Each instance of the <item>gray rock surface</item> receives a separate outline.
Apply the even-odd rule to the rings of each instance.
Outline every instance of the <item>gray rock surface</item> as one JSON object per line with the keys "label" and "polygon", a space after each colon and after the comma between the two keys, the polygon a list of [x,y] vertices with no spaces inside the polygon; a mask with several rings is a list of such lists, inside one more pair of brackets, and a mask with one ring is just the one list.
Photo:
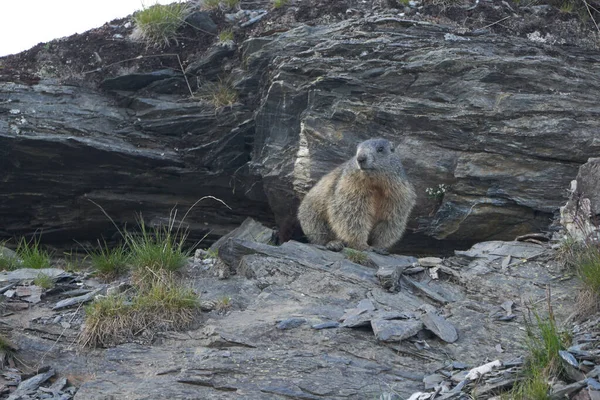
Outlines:
{"label": "gray rock surface", "polygon": [[[249,399],[280,398],[302,398],[353,399],[376,398],[382,394],[382,387],[392,387],[398,398],[408,398],[411,394],[424,389],[423,378],[443,369],[449,377],[458,373],[452,369],[483,365],[492,354],[508,364],[523,353],[524,304],[546,301],[546,285],[552,289],[552,302],[557,319],[572,312],[574,281],[557,279],[551,267],[534,259],[502,267],[502,257],[490,257],[488,249],[500,249],[517,257],[532,251],[518,242],[493,242],[476,246],[463,255],[446,258],[440,266],[439,280],[432,280],[425,270],[410,276],[420,289],[401,280],[397,293],[380,287],[373,268],[351,263],[343,255],[296,242],[289,242],[279,247],[254,242],[231,235],[218,251],[230,264],[233,273],[225,280],[216,276],[216,264],[211,271],[190,263],[186,281],[207,301],[230,297],[232,307],[226,312],[204,312],[195,328],[185,332],[166,332],[158,334],[151,345],[129,343],[106,349],[78,351],[72,347],[79,325],[74,308],[62,318],[48,307],[36,308],[41,323],[28,323],[16,315],[6,317],[7,323],[13,324],[14,338],[21,350],[20,357],[34,366],[44,354],[60,376],[79,376],[85,370],[85,378],[80,382],[75,398],[88,400],[112,398],[199,398],[226,399],[239,396]],[[444,322],[434,321],[425,330],[420,312],[438,311],[460,334],[453,344],[436,337],[450,341]],[[507,300],[512,301],[511,311],[516,317],[508,322],[489,318],[497,312],[504,313]],[[424,294],[423,289],[443,295],[448,302],[444,305]],[[335,323],[353,318],[362,323],[352,328]],[[452,385],[468,386],[463,376]],[[499,344],[505,350],[500,355],[495,351]],[[70,329],[62,328],[61,322],[69,322]],[[246,228],[237,232],[243,237]],[[501,377],[502,370],[492,377]]]}

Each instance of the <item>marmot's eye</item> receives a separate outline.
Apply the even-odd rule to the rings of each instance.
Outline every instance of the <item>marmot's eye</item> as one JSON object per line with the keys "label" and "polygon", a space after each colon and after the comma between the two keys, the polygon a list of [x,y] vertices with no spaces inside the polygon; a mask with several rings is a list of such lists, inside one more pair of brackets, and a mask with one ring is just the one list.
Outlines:
{"label": "marmot's eye", "polygon": [[395,150],[393,147],[391,148],[390,149],[391,152],[395,152]]}
{"label": "marmot's eye", "polygon": [[384,148],[383,146],[378,146],[377,148],[377,152],[383,152]]}

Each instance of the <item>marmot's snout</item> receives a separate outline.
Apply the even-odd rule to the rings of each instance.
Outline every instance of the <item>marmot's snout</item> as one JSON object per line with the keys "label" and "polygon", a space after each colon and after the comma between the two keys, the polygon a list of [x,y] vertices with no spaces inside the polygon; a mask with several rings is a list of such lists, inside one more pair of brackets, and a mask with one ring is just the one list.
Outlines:
{"label": "marmot's snout", "polygon": [[356,159],[358,166],[361,170],[371,169],[373,164],[368,154],[361,152],[359,152],[356,157]]}

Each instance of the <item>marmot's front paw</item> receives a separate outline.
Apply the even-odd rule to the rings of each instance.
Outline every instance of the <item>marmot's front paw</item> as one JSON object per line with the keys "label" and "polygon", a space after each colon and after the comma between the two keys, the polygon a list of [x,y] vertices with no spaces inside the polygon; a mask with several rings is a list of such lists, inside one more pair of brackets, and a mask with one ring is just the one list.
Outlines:
{"label": "marmot's front paw", "polygon": [[342,241],[338,240],[333,240],[335,241],[331,241],[326,244],[326,248],[331,251],[338,252],[342,251],[345,246],[344,245]]}

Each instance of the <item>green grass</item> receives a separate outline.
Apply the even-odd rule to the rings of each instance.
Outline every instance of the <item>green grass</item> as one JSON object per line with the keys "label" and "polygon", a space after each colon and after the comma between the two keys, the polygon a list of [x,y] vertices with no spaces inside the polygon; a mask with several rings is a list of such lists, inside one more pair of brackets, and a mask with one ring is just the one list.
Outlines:
{"label": "green grass", "polygon": [[18,268],[31,268],[36,269],[49,268],[51,265],[51,258],[49,253],[41,248],[39,240],[40,239],[35,237],[28,241],[24,238],[20,238],[16,251],[16,252],[22,261]]}
{"label": "green grass", "polygon": [[231,308],[232,304],[232,298],[228,296],[224,296],[219,299],[218,300],[215,305],[215,309],[220,312],[222,312],[226,311]]}
{"label": "green grass", "polygon": [[532,311],[533,317],[526,320],[527,346],[528,352],[523,373],[523,379],[517,383],[510,393],[510,398],[540,400],[548,399],[548,393],[550,388],[548,381],[553,377],[559,376],[563,373],[560,360],[559,351],[565,349],[569,340],[567,336],[558,330],[552,311],[549,312],[549,316],[544,318],[539,315],[536,311]]}
{"label": "green grass", "polygon": [[208,102],[218,108],[221,107],[230,106],[236,103],[238,99],[238,94],[228,81],[220,81],[216,83],[212,82],[207,82],[203,84],[195,96],[200,99]]}
{"label": "green grass", "polygon": [[202,5],[203,8],[206,9],[211,10],[215,10],[219,8],[220,0],[203,0]]}
{"label": "green grass", "polygon": [[176,38],[177,30],[185,23],[185,19],[189,14],[191,10],[187,3],[180,2],[166,5],[156,4],[135,13],[133,17],[135,26],[134,37],[138,37],[151,46],[161,47],[169,45],[171,41],[177,42]]}
{"label": "green grass", "polygon": [[126,273],[129,268],[130,255],[126,246],[122,245],[113,248],[109,248],[105,241],[101,244],[99,240],[99,247],[95,250],[89,253],[89,257],[92,267],[97,271],[98,275],[106,279],[113,279]]}
{"label": "green grass", "polygon": [[368,261],[367,253],[349,248],[345,248],[343,252],[348,260],[357,264],[366,265]]}
{"label": "green grass", "polygon": [[218,36],[219,42],[223,43],[224,42],[233,41],[234,39],[234,33],[232,29],[225,29],[221,31]]}
{"label": "green grass", "polygon": [[273,8],[277,9],[282,7],[288,4],[289,2],[289,0],[272,0],[272,2]]}
{"label": "green grass", "polygon": [[590,244],[582,247],[579,251],[575,252],[573,262],[577,273],[585,287],[600,296],[600,250],[598,246],[594,244]]}
{"label": "green grass", "polygon": [[240,2],[240,0],[221,0],[221,4],[222,4],[227,8],[232,9],[237,8]]}
{"label": "green grass", "polygon": [[34,279],[33,283],[37,286],[41,287],[43,289],[49,289],[53,287],[54,287],[54,283],[53,279],[49,276],[43,273],[41,273],[37,275],[38,276]]}
{"label": "green grass", "polygon": [[161,226],[153,228],[147,228],[144,222],[140,217],[139,224],[140,232],[135,233],[126,231],[124,235],[126,243],[130,250],[131,254],[130,262],[135,269],[141,269],[150,270],[155,272],[163,270],[172,272],[180,269],[186,264],[187,260],[190,255],[188,250],[184,249],[185,241],[187,234],[178,232],[173,229],[172,221],[169,226]]}

